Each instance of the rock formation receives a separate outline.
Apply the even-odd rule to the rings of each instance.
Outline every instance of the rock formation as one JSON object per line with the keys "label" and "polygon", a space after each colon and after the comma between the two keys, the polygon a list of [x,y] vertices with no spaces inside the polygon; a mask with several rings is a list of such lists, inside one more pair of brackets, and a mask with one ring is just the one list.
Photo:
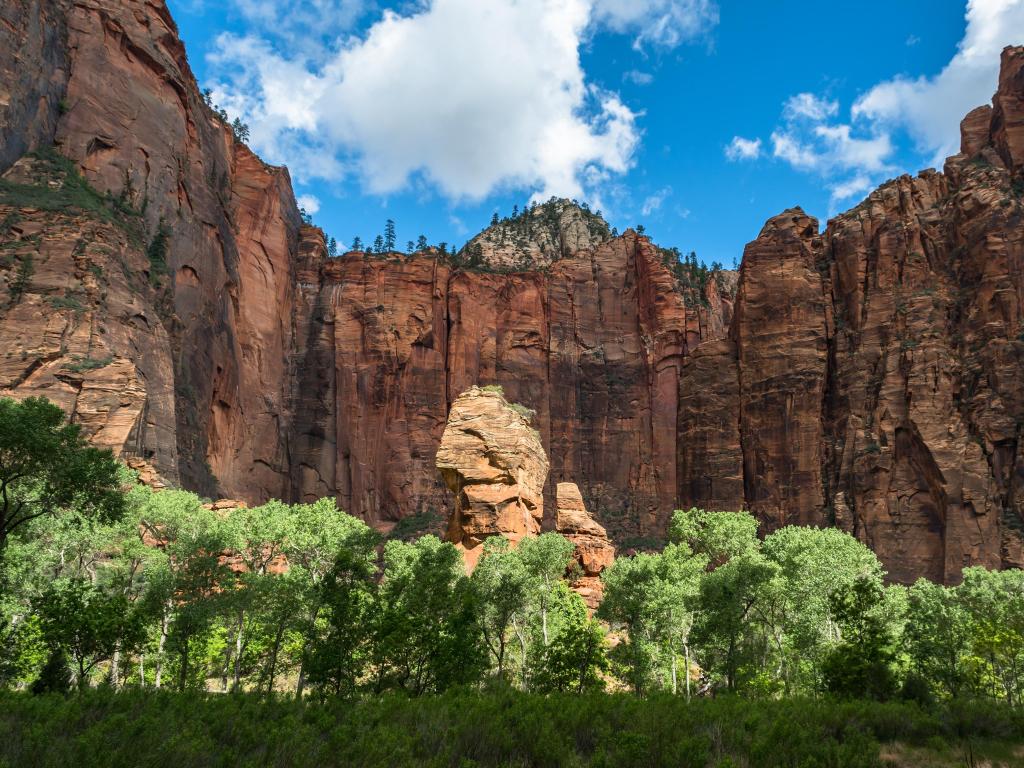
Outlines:
{"label": "rock formation", "polygon": [[166,479],[208,495],[246,499],[336,497],[341,507],[384,530],[412,514],[444,519],[453,503],[433,464],[455,396],[475,383],[503,385],[510,399],[530,407],[552,470],[542,493],[552,528],[557,482],[576,481],[588,509],[619,544],[660,536],[675,507],[750,508],[771,528],[788,523],[841,526],[876,549],[894,579],[956,580],[965,564],[1024,565],[1024,212],[1024,48],[1007,48],[993,105],[973,110],[963,122],[962,150],[943,169],[891,180],[825,228],[795,207],[772,219],[746,250],[739,280],[721,271],[707,280],[634,231],[615,238],[597,215],[563,200],[539,206],[486,230],[454,261],[429,251],[410,258],[355,253],[328,260],[321,231],[302,225],[286,169],[267,166],[237,139],[201,96],[163,0],[8,0],[0,11],[0,394],[45,394],[63,405],[93,439]]}
{"label": "rock formation", "polygon": [[556,531],[575,545],[574,561],[577,565],[572,588],[583,597],[589,608],[596,609],[603,594],[603,585],[599,575],[614,562],[615,549],[609,540],[605,528],[595,521],[588,512],[578,486],[573,483],[558,483],[556,493]]}
{"label": "rock formation", "polygon": [[473,568],[481,555],[483,541],[490,536],[501,535],[515,543],[524,537],[539,534],[543,515],[543,489],[548,473],[548,462],[538,433],[531,427],[529,418],[507,402],[496,388],[471,387],[454,401],[436,458],[436,466],[455,499],[454,510],[449,521],[447,538],[463,551],[468,567]]}

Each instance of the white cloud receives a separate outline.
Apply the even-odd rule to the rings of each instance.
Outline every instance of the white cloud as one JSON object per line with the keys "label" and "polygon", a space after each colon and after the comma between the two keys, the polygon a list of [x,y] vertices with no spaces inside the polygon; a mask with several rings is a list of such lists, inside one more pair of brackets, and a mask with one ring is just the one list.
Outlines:
{"label": "white cloud", "polygon": [[870,191],[875,186],[875,182],[867,175],[859,174],[847,180],[831,185],[831,199],[833,207],[840,202],[863,194]]}
{"label": "white cloud", "polygon": [[306,50],[313,55],[321,53],[334,37],[348,31],[369,8],[368,0],[302,0],[298,2],[284,3],[279,0],[230,0],[230,5],[234,7],[245,21],[264,35],[293,50]]}
{"label": "white cloud", "polygon": [[788,120],[807,119],[814,121],[821,121],[837,114],[839,107],[838,102],[826,100],[811,93],[804,92],[791,97],[784,103],[783,114]]}
{"label": "white cloud", "polygon": [[593,0],[593,15],[596,23],[605,25],[615,31],[636,35],[634,47],[641,48],[647,43],[659,46],[673,47],[703,34],[717,25],[719,16],[717,4],[712,0]]}
{"label": "white cloud", "polygon": [[300,208],[304,209],[309,215],[313,215],[319,212],[321,205],[320,201],[316,196],[309,194],[304,194],[296,198],[296,201]]}
{"label": "white cloud", "polygon": [[[633,36],[640,42],[671,46],[693,38],[717,24],[717,8],[711,0],[420,0],[403,15],[389,10],[358,39],[338,37],[333,52],[322,55],[285,54],[269,34],[222,35],[209,61],[218,78],[213,97],[233,114],[241,114],[252,128],[252,145],[272,162],[287,163],[298,179],[337,178],[356,171],[370,192],[387,194],[427,182],[453,199],[478,199],[499,188],[526,188],[542,199],[553,194],[596,200],[599,188],[631,167],[640,137],[636,114],[615,94],[588,83],[580,64],[579,48],[598,25]],[[321,29],[332,25],[331,8],[342,9],[345,24],[365,5],[364,0],[302,0],[300,16],[322,8]],[[232,0],[266,27],[289,15],[268,0]]]}
{"label": "white cloud", "polygon": [[745,160],[752,160],[760,157],[762,148],[762,141],[760,138],[752,139],[748,139],[738,136],[734,136],[730,144],[725,147],[725,154],[728,159],[732,161]]}
{"label": "white cloud", "polygon": [[660,209],[665,201],[672,193],[672,187],[666,186],[655,193],[647,197],[643,202],[641,211],[643,216],[649,216]]}
{"label": "white cloud", "polygon": [[653,75],[650,73],[641,71],[636,69],[632,69],[623,74],[623,79],[632,82],[637,85],[648,85],[652,83],[654,79]]}
{"label": "white cloud", "polygon": [[956,53],[940,73],[932,77],[912,78],[901,76],[877,85],[857,100],[852,109],[854,117],[888,128],[902,128],[908,131],[920,151],[929,154],[936,165],[959,149],[959,121],[973,108],[987,102],[997,85],[1000,51],[1007,45],[1024,43],[1024,0],[969,0],[966,12],[967,28]]}

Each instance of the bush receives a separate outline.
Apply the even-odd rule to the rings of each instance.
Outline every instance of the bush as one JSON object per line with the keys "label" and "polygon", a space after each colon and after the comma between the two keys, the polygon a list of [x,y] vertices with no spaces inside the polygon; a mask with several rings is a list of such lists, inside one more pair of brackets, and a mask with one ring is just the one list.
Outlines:
{"label": "bush", "polygon": [[1024,737],[1024,715],[1009,707],[975,701],[930,714],[911,703],[877,703],[795,699],[757,702],[728,697],[687,702],[680,697],[660,696],[645,700],[616,694],[534,696],[499,687],[487,692],[453,691],[441,696],[412,699],[395,695],[361,699],[331,699],[325,705],[282,697],[229,696],[132,690],[118,694],[103,688],[67,696],[0,693],[0,765],[66,766],[71,765],[135,766],[139,765],[210,766],[216,765],[435,766],[694,766],[812,766],[854,768],[879,766],[882,742],[942,751],[948,759],[959,756],[968,737],[979,761],[986,749],[1005,752]]}

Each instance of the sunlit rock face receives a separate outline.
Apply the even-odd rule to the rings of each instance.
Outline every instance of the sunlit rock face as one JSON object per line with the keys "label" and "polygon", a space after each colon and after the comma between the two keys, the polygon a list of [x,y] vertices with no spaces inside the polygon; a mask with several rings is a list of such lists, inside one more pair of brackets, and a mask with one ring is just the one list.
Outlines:
{"label": "sunlit rock face", "polygon": [[[893,179],[824,228],[796,207],[771,219],[746,251],[739,277],[725,272],[699,284],[678,269],[674,257],[631,230],[617,237],[595,212],[557,200],[491,226],[454,262],[436,254],[327,257],[321,231],[302,224],[286,169],[265,165],[221,122],[200,95],[173,20],[161,0],[11,0],[0,11],[0,174],[13,183],[51,187],[31,151],[54,146],[95,189],[132,211],[132,227],[82,207],[61,209],[5,194],[0,205],[0,394],[48,396],[66,408],[89,436],[172,484],[251,503],[333,496],[341,507],[385,531],[409,516],[444,522],[456,504],[434,464],[456,398],[473,385],[501,384],[508,398],[535,411],[532,422],[550,467],[529,517],[553,530],[558,482],[576,483],[585,506],[614,542],[630,547],[662,538],[673,508],[752,509],[768,530],[791,523],[840,526],[876,549],[893,579],[955,581],[966,564],[1024,564],[1024,330],[1021,319],[1024,158],[1024,48],[1006,49],[995,99],[964,118],[962,151],[942,171]],[[151,245],[165,231],[164,266],[153,262]]]}
{"label": "sunlit rock face", "polygon": [[530,425],[528,418],[512,407],[498,391],[472,387],[456,399],[452,406],[436,459],[436,466],[455,499],[455,507],[449,522],[447,538],[463,550],[467,564],[471,567],[478,561],[485,538],[502,535],[514,544],[525,537],[539,534],[543,515],[543,489],[548,473],[548,462],[537,432]]}

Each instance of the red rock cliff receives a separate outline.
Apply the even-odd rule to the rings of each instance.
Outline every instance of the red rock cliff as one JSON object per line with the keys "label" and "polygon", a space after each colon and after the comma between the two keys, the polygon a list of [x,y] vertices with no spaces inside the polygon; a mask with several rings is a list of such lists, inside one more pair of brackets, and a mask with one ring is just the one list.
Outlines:
{"label": "red rock cliff", "polygon": [[[816,221],[795,208],[771,220],[746,251],[734,303],[728,274],[696,290],[666,266],[665,253],[632,232],[616,238],[590,213],[559,203],[488,231],[470,243],[468,270],[425,253],[411,258],[325,257],[322,234],[301,224],[286,170],[267,166],[240,143],[201,99],[173,22],[162,0],[6,0],[0,13],[0,169],[9,184],[0,199],[1,393],[54,397],[100,442],[192,489],[250,501],[334,495],[342,507],[385,529],[410,515],[441,522],[451,502],[433,468],[452,399],[473,384],[502,384],[509,398],[531,408],[551,465],[544,508],[553,511],[556,483],[577,482],[587,507],[617,540],[658,537],[675,506],[749,507],[771,528],[788,523],[839,525],[877,549],[894,578],[954,580],[966,564],[1009,565],[1024,562],[1024,451],[1022,199],[1024,187],[1024,49],[1006,49],[997,97],[964,120],[963,151],[938,172],[895,179],[820,232]],[[30,151],[54,145],[114,207],[47,206],[20,188],[65,189]]]}

